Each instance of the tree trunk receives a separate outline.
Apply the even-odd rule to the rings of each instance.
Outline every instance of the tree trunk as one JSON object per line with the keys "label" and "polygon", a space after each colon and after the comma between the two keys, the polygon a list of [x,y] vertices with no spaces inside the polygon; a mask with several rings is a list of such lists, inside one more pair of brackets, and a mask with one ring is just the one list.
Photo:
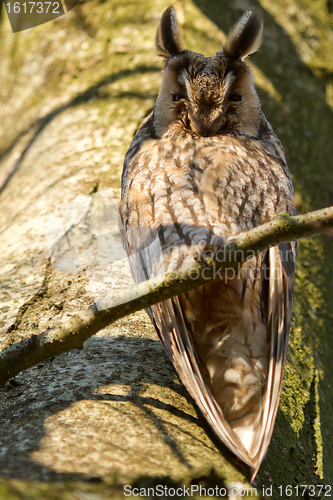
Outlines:
{"label": "tree trunk", "polygon": [[[161,61],[154,55],[155,28],[168,1],[83,2],[57,20],[13,35],[5,13],[1,33],[1,70],[0,231],[0,327],[2,348],[59,324],[95,301],[85,272],[60,273],[50,263],[45,231],[45,219],[80,196],[111,188],[119,201],[123,158],[136,129],[152,107],[160,82]],[[205,421],[178,380],[145,313],[139,312],[100,332],[84,344],[84,349],[64,354],[19,374],[1,388],[0,450],[0,498],[75,499],[94,494],[98,498],[124,498],[124,485],[146,487],[161,484],[176,487],[199,483],[206,487],[226,487],[235,482],[248,485],[248,473],[213,436]],[[283,143],[296,190],[296,200],[300,213],[333,205],[332,169],[333,143],[332,22],[324,9],[328,6],[304,0],[260,0],[266,21],[263,48],[251,58],[264,111]],[[333,387],[331,375],[333,311],[333,240],[327,237],[301,241],[297,266],[293,324],[279,412],[272,441],[256,482],[258,493],[272,486],[273,498],[286,498],[285,485],[294,487],[291,497],[296,497],[296,485],[333,484]],[[219,50],[227,31],[243,10],[250,6],[247,1],[183,0],[185,45],[208,56]],[[318,487],[313,498],[319,498]]]}

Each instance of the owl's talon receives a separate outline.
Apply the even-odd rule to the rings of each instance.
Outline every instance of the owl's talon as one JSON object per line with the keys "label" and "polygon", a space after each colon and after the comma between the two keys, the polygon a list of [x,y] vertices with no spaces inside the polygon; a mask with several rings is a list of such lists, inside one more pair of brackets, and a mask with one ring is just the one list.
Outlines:
{"label": "owl's talon", "polygon": [[213,246],[214,251],[217,251],[223,248],[224,248],[227,243],[227,238],[226,238],[223,236],[218,236],[218,237],[214,239]]}
{"label": "owl's talon", "polygon": [[212,247],[212,252],[213,250],[212,256],[212,260],[222,261],[220,253],[221,254],[222,252],[222,256],[224,259],[225,251],[225,246],[227,245],[228,239],[223,236],[219,236],[214,239]]}
{"label": "owl's talon", "polygon": [[205,262],[206,264],[206,249],[203,247],[196,247],[193,252],[193,257],[196,262]]}
{"label": "owl's talon", "polygon": [[225,252],[224,250],[226,245],[228,241],[225,237],[219,236],[213,239],[212,244],[207,247],[200,249],[196,249],[196,253],[195,260],[202,262],[209,265],[215,260],[223,260],[218,258],[221,251],[224,257]]}

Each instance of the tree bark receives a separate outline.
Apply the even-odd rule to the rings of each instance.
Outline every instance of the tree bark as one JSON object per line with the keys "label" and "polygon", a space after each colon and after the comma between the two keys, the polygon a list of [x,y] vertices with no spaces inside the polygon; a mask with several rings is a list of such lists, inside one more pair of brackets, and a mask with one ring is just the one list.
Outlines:
{"label": "tree bark", "polygon": [[[44,225],[47,216],[82,195],[111,187],[119,200],[123,157],[139,124],[152,108],[160,81],[161,62],[154,54],[154,39],[157,22],[168,2],[106,0],[98,3],[85,1],[57,20],[14,35],[4,14],[1,30],[1,49],[0,198],[0,325],[2,349],[68,321],[95,301],[84,272],[59,273],[50,265]],[[107,327],[86,342],[83,350],[74,350],[26,370],[1,387],[0,458],[0,495],[4,498],[77,498],[77,493],[115,499],[124,497],[124,485],[193,484],[228,486],[236,481],[248,485],[248,473],[216,440],[178,380],[144,312],[138,312]],[[296,200],[300,214],[333,205],[331,132],[333,128],[332,42],[330,20],[323,5],[302,1],[260,1],[266,24],[262,50],[251,58],[265,114],[284,144],[296,191]],[[333,386],[332,381],[333,239],[328,236],[301,241],[297,264],[293,324],[279,412],[270,448],[258,475],[256,487],[261,494],[263,486],[273,488],[273,498],[280,498],[279,485],[333,484]],[[185,21],[185,46],[210,56],[222,46],[224,34],[247,6],[243,2],[225,1],[190,0],[182,2]]]}

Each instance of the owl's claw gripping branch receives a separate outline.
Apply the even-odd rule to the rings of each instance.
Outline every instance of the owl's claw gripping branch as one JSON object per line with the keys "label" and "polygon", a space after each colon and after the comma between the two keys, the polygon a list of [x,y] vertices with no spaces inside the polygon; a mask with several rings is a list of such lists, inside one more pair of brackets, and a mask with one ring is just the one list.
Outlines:
{"label": "owl's claw gripping branch", "polygon": [[218,236],[214,238],[210,249],[205,252],[205,257],[207,262],[210,263],[214,261],[215,260],[220,261],[218,260],[224,259],[225,254],[228,250],[227,246],[228,242],[226,238],[222,236]]}
{"label": "owl's claw gripping branch", "polygon": [[[160,276],[158,281],[151,280],[135,286],[123,293],[123,304],[100,311],[92,308],[77,315],[59,327],[32,336],[7,348],[0,353],[0,384],[4,383],[22,371],[38,364],[64,352],[82,348],[85,341],[99,331],[121,318],[160,302],[190,290],[201,285],[200,275],[196,278],[190,278],[193,268],[189,270],[181,270],[177,273],[173,273],[172,277],[168,276],[161,282]],[[238,238],[233,242],[237,249],[245,252],[252,251],[262,251],[272,246],[299,238],[309,237],[318,234],[333,235],[333,206],[303,215],[288,218],[288,222],[286,226],[284,217],[278,217],[271,222],[251,230]],[[213,261],[218,269],[223,269],[229,265],[228,261]],[[204,283],[214,278],[207,276]]]}
{"label": "owl's claw gripping branch", "polygon": [[193,250],[193,255],[194,261],[204,263],[202,264],[210,265],[214,260],[220,260],[224,259],[224,255],[227,250],[226,246],[228,243],[227,239],[221,236],[213,237],[213,242],[209,245],[200,245],[196,246]]}

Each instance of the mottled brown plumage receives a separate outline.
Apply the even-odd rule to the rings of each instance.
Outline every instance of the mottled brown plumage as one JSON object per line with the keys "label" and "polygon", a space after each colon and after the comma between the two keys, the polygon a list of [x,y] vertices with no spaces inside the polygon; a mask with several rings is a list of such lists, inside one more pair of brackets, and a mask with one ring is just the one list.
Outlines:
{"label": "mottled brown plumage", "polygon": [[[144,120],[125,157],[122,185],[122,214],[127,251],[131,256],[132,271],[137,281],[189,264],[208,249],[215,251],[221,243],[270,220],[282,211],[295,214],[293,189],[282,146],[262,112],[254,86],[252,73],[244,58],[259,48],[262,30],[262,17],[259,11],[247,11],[231,31],[225,47],[212,58],[183,49],[174,9],[170,8],[163,14],[156,38],[157,51],[165,60],[164,78],[153,112]],[[244,264],[238,274],[228,274],[222,279],[153,307],[148,311],[155,327],[181,379],[195,400],[217,435],[240,458],[251,467],[254,477],[263,459],[271,437],[277,410],[289,333],[295,256],[296,248],[293,243],[272,248],[264,254],[254,256]],[[161,246],[152,243],[157,235]]]}

